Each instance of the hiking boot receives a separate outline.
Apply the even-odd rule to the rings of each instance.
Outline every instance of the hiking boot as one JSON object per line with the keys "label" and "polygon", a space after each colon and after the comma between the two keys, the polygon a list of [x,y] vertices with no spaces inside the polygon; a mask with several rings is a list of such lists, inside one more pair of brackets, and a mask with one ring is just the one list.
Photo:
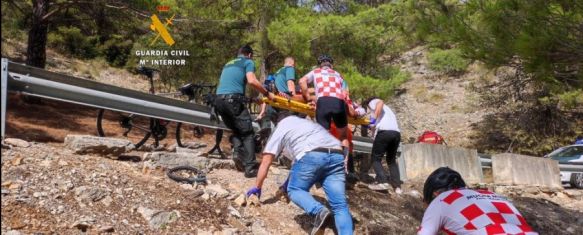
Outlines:
{"label": "hiking boot", "polygon": [[323,207],[320,211],[315,217],[313,223],[313,228],[310,234],[313,235],[323,235],[326,227],[330,221],[331,216],[331,212],[325,207]]}
{"label": "hiking boot", "polygon": [[258,170],[259,169],[251,169],[253,170],[246,171],[244,174],[245,177],[248,178],[253,178],[257,176]]}
{"label": "hiking boot", "polygon": [[389,188],[389,184],[387,183],[381,183],[379,184],[370,184],[369,183],[368,188],[375,191],[387,191]]}
{"label": "hiking boot", "polygon": [[237,157],[234,157],[232,158],[235,164],[235,166],[236,170],[240,171],[244,171],[244,169],[245,169],[242,161]]}

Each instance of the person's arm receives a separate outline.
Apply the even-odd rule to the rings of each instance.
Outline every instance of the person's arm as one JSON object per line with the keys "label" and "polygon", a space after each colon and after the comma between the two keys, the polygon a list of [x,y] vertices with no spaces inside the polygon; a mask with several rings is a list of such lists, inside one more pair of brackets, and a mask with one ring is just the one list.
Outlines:
{"label": "person's arm", "polygon": [[256,90],[262,94],[266,97],[267,97],[271,100],[273,100],[274,96],[274,94],[273,94],[263,87],[263,85],[257,80],[254,72],[247,72],[246,75],[247,83],[249,84]]}
{"label": "person's arm", "polygon": [[256,119],[258,120],[263,118],[265,116],[266,108],[267,104],[266,103],[262,103],[261,106],[260,112],[257,117]]}
{"label": "person's arm", "polygon": [[426,210],[423,217],[422,222],[417,233],[419,235],[437,235],[442,226],[441,213],[440,205],[434,202],[430,204],[428,208]]}
{"label": "person's arm", "polygon": [[310,101],[310,99],[307,82],[308,78],[305,76],[299,80],[300,87],[302,92],[302,96],[305,102],[306,101]]}
{"label": "person's arm", "polygon": [[291,93],[293,97],[296,93],[295,90],[295,85],[294,80],[288,80],[287,83],[288,89]]}
{"label": "person's arm", "polygon": [[291,92],[292,96],[295,95],[295,82],[294,84],[295,78],[295,69],[292,67],[287,67],[285,71],[285,75],[287,82],[288,90]]}
{"label": "person's arm", "polygon": [[264,181],[266,179],[271,163],[272,163],[275,156],[273,154],[265,153],[264,153],[262,157],[262,160],[258,170],[256,182],[256,188],[261,189]]}
{"label": "person's arm", "polygon": [[379,116],[380,117],[383,110],[383,108],[384,102],[382,100],[378,99],[375,109],[374,117],[378,120]]}
{"label": "person's arm", "polygon": [[348,111],[348,115],[351,117],[357,118],[358,117],[358,113],[357,113],[352,104],[348,104],[347,102]]}

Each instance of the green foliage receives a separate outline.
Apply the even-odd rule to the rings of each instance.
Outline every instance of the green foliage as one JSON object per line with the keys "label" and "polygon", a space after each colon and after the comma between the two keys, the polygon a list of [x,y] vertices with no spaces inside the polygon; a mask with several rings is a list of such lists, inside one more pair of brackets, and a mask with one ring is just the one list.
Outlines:
{"label": "green foliage", "polygon": [[125,66],[129,58],[133,44],[132,40],[125,40],[119,35],[113,35],[112,38],[104,42],[100,47],[100,49],[106,60],[110,65],[117,67],[121,67]]}
{"label": "green foliage", "polygon": [[583,89],[578,89],[580,90],[575,90],[566,92],[558,95],[558,101],[561,106],[565,107],[565,109],[574,109],[578,107],[583,107]]}
{"label": "green foliage", "polygon": [[465,71],[470,61],[466,59],[462,56],[461,50],[457,49],[442,50],[440,49],[433,49],[427,55],[430,68],[434,70],[442,72],[453,75],[461,73]]}
{"label": "green foliage", "polygon": [[390,77],[386,77],[382,79],[378,79],[370,76],[362,75],[353,64],[345,64],[342,69],[342,74],[348,83],[351,98],[355,100],[362,100],[372,96],[380,97],[384,99],[392,96],[395,89],[400,85],[409,79],[410,75],[395,68],[386,69],[392,71],[386,74],[391,74]]}
{"label": "green foliage", "polygon": [[48,45],[62,52],[81,58],[93,58],[97,55],[97,51],[95,45],[97,41],[97,37],[93,36],[87,36],[81,33],[81,30],[78,28],[73,26],[71,27],[59,27],[56,32],[50,33],[48,36]]}

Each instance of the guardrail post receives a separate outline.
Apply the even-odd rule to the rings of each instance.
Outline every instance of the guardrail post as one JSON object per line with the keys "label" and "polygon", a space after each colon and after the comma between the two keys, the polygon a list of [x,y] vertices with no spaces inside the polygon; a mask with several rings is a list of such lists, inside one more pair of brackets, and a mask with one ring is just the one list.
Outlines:
{"label": "guardrail post", "polygon": [[1,63],[1,139],[4,140],[5,136],[5,130],[6,114],[7,94],[7,90],[8,68],[8,61],[6,58],[2,58]]}

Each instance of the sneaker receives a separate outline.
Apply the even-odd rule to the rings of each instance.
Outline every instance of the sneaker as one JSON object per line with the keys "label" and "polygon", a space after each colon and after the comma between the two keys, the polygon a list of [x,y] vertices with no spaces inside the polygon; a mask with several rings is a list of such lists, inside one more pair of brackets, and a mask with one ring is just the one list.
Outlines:
{"label": "sneaker", "polygon": [[400,187],[396,187],[398,188],[395,188],[395,192],[396,194],[401,195],[403,192],[401,188]]}
{"label": "sneaker", "polygon": [[326,227],[329,222],[331,217],[331,213],[328,209],[324,207],[315,217],[313,222],[313,226],[314,226],[310,234],[313,235],[323,235]]}
{"label": "sneaker", "polygon": [[387,183],[381,183],[379,184],[370,184],[369,183],[368,188],[375,191],[387,191],[389,188],[389,184]]}
{"label": "sneaker", "polygon": [[244,175],[246,178],[253,178],[257,176],[258,170],[256,169],[252,169],[252,170],[245,172]]}

